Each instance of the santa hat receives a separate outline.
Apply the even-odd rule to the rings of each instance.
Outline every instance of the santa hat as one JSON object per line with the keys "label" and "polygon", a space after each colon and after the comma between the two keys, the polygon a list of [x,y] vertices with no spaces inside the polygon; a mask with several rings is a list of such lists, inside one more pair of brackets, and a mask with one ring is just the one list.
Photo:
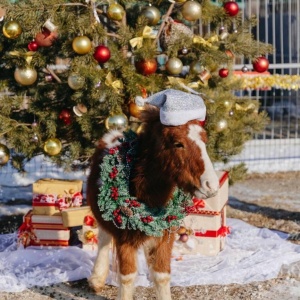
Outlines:
{"label": "santa hat", "polygon": [[168,89],[157,93],[147,98],[145,102],[152,105],[156,106],[160,108],[160,120],[162,124],[167,125],[176,126],[185,124],[189,121],[194,120],[204,121],[206,114],[206,108],[203,99],[198,95],[184,92],[177,90],[172,89]]}

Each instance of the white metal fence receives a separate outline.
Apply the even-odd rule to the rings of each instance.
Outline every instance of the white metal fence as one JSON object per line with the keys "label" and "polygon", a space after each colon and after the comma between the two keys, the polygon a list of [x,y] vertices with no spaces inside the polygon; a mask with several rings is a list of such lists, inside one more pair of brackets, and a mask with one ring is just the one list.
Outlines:
{"label": "white metal fence", "polygon": [[[251,91],[244,92],[261,103],[261,109],[267,112],[270,120],[264,131],[255,136],[253,140],[247,143],[243,152],[234,159],[237,161],[243,161],[247,164],[250,171],[257,172],[300,170],[300,145],[299,138],[300,130],[299,126],[300,110],[300,106],[299,91],[285,89],[272,89],[268,91],[249,90]],[[270,63],[269,70],[270,74],[293,75],[299,75],[300,65],[300,0],[240,0],[239,4],[243,12],[243,18],[247,18],[250,15],[255,15],[258,19],[258,25],[252,31],[257,40],[272,44],[274,48],[272,53],[267,57]],[[251,70],[252,66],[249,61],[242,58],[235,66],[235,70],[240,70],[245,65]]]}

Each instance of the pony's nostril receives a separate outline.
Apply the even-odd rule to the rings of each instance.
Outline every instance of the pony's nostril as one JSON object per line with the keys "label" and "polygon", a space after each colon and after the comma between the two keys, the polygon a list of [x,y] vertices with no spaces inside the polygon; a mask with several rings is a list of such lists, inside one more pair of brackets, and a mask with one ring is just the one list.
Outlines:
{"label": "pony's nostril", "polygon": [[209,180],[208,182],[207,180],[203,182],[203,187],[208,190],[212,190],[211,189],[209,182]]}

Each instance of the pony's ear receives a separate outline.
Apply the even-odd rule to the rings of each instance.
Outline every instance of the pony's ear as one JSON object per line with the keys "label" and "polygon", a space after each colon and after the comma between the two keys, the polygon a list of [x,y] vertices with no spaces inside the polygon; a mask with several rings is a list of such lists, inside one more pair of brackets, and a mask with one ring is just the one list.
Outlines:
{"label": "pony's ear", "polygon": [[160,111],[158,107],[146,103],[144,104],[144,108],[145,109],[141,110],[140,117],[139,117],[141,121],[146,123],[160,121]]}

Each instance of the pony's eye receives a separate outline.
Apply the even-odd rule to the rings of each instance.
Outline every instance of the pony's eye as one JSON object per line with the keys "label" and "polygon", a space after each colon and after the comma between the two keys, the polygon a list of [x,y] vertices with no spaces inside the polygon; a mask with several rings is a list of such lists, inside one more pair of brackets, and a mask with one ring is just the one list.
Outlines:
{"label": "pony's eye", "polygon": [[183,144],[179,142],[175,142],[174,145],[175,148],[184,148],[184,145]]}

